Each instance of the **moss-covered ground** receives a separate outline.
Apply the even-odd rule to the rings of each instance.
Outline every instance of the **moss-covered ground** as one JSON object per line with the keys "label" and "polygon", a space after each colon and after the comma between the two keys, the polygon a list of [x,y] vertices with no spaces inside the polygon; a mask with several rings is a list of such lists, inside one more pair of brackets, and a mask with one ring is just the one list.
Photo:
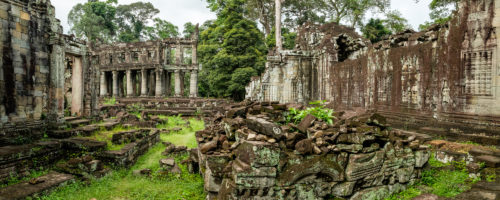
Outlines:
{"label": "moss-covered ground", "polygon": [[[81,182],[76,182],[67,186],[59,188],[49,195],[40,198],[46,200],[88,200],[94,198],[98,200],[127,200],[146,199],[150,200],[161,199],[170,199],[174,200],[183,199],[204,199],[206,196],[203,189],[203,178],[198,174],[188,174],[186,166],[180,165],[183,172],[180,176],[161,176],[156,173],[160,168],[159,164],[159,160],[166,157],[160,154],[167,148],[161,143],[152,147],[145,155],[141,156],[133,167],[129,169],[122,169],[114,171],[108,175],[100,179],[93,180],[89,183]],[[196,147],[195,132],[204,128],[203,121],[195,119],[184,120],[179,117],[167,117],[169,122],[158,127],[169,129],[175,127],[182,127],[181,131],[161,135],[161,140],[171,142],[176,145],[185,145],[191,148]],[[138,177],[133,175],[133,170],[147,169],[151,169],[153,173],[151,177]],[[175,158],[178,164],[189,155],[177,155]]]}
{"label": "moss-covered ground", "polygon": [[434,194],[440,197],[451,198],[460,194],[471,188],[471,185],[481,180],[478,178],[473,178],[469,177],[469,172],[467,171],[465,161],[449,163],[449,164],[442,163],[438,161],[432,155],[429,161],[430,169],[425,170],[423,171],[421,180],[409,187],[401,193],[395,194],[385,200],[410,200],[422,194]]}

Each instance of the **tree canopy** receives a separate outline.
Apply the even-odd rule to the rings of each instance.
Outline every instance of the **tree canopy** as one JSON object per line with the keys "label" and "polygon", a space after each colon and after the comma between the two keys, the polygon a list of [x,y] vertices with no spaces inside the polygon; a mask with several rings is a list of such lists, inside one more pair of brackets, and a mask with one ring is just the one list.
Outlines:
{"label": "tree canopy", "polygon": [[68,21],[71,27],[71,32],[78,37],[94,42],[104,43],[119,42],[133,42],[160,39],[179,36],[178,27],[167,21],[155,17],[160,11],[150,3],[139,2],[123,5],[117,5],[117,0],[108,0],[104,1],[98,0],[89,0],[85,3],[80,3],[74,6],[68,16]]}
{"label": "tree canopy", "polygon": [[384,26],[384,24],[383,20],[379,19],[375,19],[371,18],[369,21],[362,29],[363,36],[368,39],[373,43],[375,43],[382,40],[383,37],[392,34],[392,32]]}
{"label": "tree canopy", "polygon": [[217,19],[204,31],[200,34],[200,42],[198,48],[199,58],[203,68],[200,74],[200,91],[204,96],[221,97],[230,97],[237,100],[242,100],[245,95],[245,86],[250,82],[250,78],[256,75],[264,70],[265,63],[266,47],[264,41],[264,36],[257,27],[256,23],[248,19],[243,16],[245,9],[243,5],[244,0],[208,0],[210,8],[217,13]]}
{"label": "tree canopy", "polygon": [[109,42],[115,35],[115,31],[118,29],[114,21],[116,14],[116,8],[117,0],[108,0],[106,1],[89,1],[83,4],[79,3],[73,7],[68,16],[68,22],[71,27],[71,32],[75,34],[78,37],[86,39],[93,42]]}

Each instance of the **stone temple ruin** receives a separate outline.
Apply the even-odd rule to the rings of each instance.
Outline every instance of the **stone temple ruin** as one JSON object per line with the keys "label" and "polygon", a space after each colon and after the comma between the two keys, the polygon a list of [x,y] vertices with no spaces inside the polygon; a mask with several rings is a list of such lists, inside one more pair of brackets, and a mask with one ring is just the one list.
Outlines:
{"label": "stone temple ruin", "polygon": [[[265,73],[253,79],[247,87],[247,101],[232,104],[229,100],[197,98],[198,66],[197,56],[198,32],[191,38],[179,38],[124,44],[94,45],[64,34],[49,0],[0,0],[0,183],[12,176],[24,177],[37,166],[56,166],[61,172],[48,174],[45,181],[35,180],[17,187],[0,188],[0,198],[24,198],[78,177],[101,177],[110,170],[104,166],[129,167],[150,148],[161,141],[160,135],[170,131],[157,128],[158,124],[167,123],[159,115],[195,116],[206,120],[207,128],[196,133],[198,149],[189,149],[190,155],[186,162],[190,172],[199,172],[203,177],[207,199],[380,199],[400,191],[421,178],[431,156],[431,146],[440,148],[446,145],[428,142],[431,134],[496,146],[500,145],[500,62],[499,50],[500,0],[463,0],[451,21],[444,25],[436,25],[422,32],[407,31],[393,35],[376,44],[371,44],[351,29],[335,24],[318,25],[307,24],[299,28],[295,50],[270,52]],[[328,108],[336,109],[336,119],[332,125],[310,115],[297,124],[287,123],[284,119],[289,108],[305,108],[305,103],[326,99]],[[477,150],[470,154],[455,154],[456,159],[444,150],[436,152],[436,158],[446,161],[462,159],[471,162],[480,161],[493,168],[500,168],[500,151]],[[110,142],[118,148],[109,150],[107,142],[84,138],[100,130],[111,130],[118,126],[139,128],[112,133]],[[173,158],[159,160],[161,165],[181,171]],[[165,143],[166,152],[186,152],[186,148]],[[110,96],[119,102],[114,105],[102,104]],[[144,169],[133,173],[152,174],[151,170]],[[185,83],[189,83],[189,91],[185,91]]]}
{"label": "stone temple ruin", "polygon": [[498,0],[465,0],[460,2],[458,10],[451,21],[444,25],[437,25],[418,33],[409,30],[389,37],[378,43],[372,44],[347,27],[331,24],[321,26],[309,24],[299,28],[296,49],[271,53],[268,57],[267,70],[262,76],[253,78],[252,82],[247,86],[247,98],[257,101],[278,101],[282,103],[305,103],[317,100],[326,100],[332,103],[331,107],[340,110],[360,108],[373,109],[387,117],[392,126],[408,128],[455,137],[469,137],[474,141],[498,145],[499,141],[496,135],[500,133],[500,64],[499,48],[500,4]]}
{"label": "stone temple ruin", "polygon": [[[198,92],[197,83],[198,72],[197,55],[197,37],[195,34],[192,39],[168,39],[163,41],[149,42],[142,42],[130,44],[118,44],[106,46],[99,46],[93,51],[91,61],[92,65],[97,65],[100,71],[100,95],[104,97],[110,95],[117,97],[135,97],[139,96],[144,97],[150,96],[163,97],[169,96],[182,97],[184,94],[184,73],[190,73],[190,86],[189,97],[197,97]],[[174,83],[175,93],[172,93],[171,88],[172,73],[174,75],[175,85]],[[184,52],[191,52],[191,59],[186,59]],[[123,79],[126,79],[126,86],[123,85]]]}
{"label": "stone temple ruin", "polygon": [[[0,82],[0,126],[2,137],[0,141],[2,145],[19,143],[14,140],[28,140],[37,136],[42,129],[63,124],[65,113],[75,116],[94,117],[99,116],[99,97],[187,97],[196,98],[198,93],[197,84],[198,71],[197,52],[197,30],[192,38],[184,39],[178,38],[129,44],[97,45],[90,45],[71,36],[63,35],[59,20],[55,18],[54,8],[48,0],[25,1],[8,0],[0,2],[1,37]],[[189,73],[189,95],[184,94],[184,80]],[[172,78],[174,83],[174,92],[171,88]]]}

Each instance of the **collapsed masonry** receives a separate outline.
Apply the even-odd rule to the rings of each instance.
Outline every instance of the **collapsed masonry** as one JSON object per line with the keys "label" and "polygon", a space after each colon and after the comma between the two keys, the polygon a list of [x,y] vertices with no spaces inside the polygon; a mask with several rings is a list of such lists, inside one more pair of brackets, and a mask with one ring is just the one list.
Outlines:
{"label": "collapsed masonry", "polygon": [[[29,143],[42,137],[45,129],[61,126],[65,121],[65,116],[99,117],[99,97],[165,97],[169,96],[182,97],[197,97],[198,65],[196,51],[198,32],[191,38],[172,38],[159,41],[152,41],[127,44],[99,45],[88,44],[73,37],[64,34],[59,20],[55,18],[55,9],[49,0],[0,0],[0,146]],[[185,95],[184,78],[189,78],[189,95]],[[171,92],[171,82],[175,82],[174,92]]]}
{"label": "collapsed masonry", "polygon": [[500,25],[500,0],[463,0],[450,23],[440,26],[434,26],[422,32],[407,31],[391,36],[376,44],[371,44],[351,29],[336,24],[327,24],[322,26],[307,24],[299,29],[296,50],[275,52],[268,56],[267,69],[261,77],[254,77],[252,82],[247,86],[247,98],[257,101],[278,101],[282,103],[306,103],[317,100],[328,100],[335,109],[340,110],[357,108],[376,109],[380,113],[387,117],[392,126],[416,129],[452,136],[469,136],[477,142],[495,145],[500,144],[497,136],[500,131],[500,63],[499,49]]}
{"label": "collapsed masonry", "polygon": [[417,135],[387,130],[384,118],[377,114],[366,113],[358,115],[350,113],[338,116],[339,120],[330,125],[309,115],[298,125],[291,124],[285,125],[284,116],[286,109],[298,106],[273,103],[257,103],[245,102],[234,106],[227,111],[225,116],[220,115],[215,118],[215,122],[204,130],[196,133],[199,146],[197,160],[205,181],[205,189],[208,193],[208,199],[319,199],[340,197],[354,200],[371,199],[382,199],[393,193],[402,191],[406,186],[419,178],[422,169],[430,157],[429,146],[422,145],[425,139]]}

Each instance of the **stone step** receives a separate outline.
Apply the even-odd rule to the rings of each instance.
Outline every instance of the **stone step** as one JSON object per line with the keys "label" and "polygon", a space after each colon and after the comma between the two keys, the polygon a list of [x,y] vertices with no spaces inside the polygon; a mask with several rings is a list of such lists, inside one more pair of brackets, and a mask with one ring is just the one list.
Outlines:
{"label": "stone step", "polygon": [[74,181],[74,176],[68,174],[64,174],[55,172],[52,172],[48,174],[29,181],[28,181],[13,185],[0,189],[0,200],[10,200],[25,199],[32,196],[39,194],[45,193],[53,189],[70,181]]}
{"label": "stone step", "polygon": [[484,162],[485,163],[487,167],[495,168],[500,167],[500,158],[495,156],[489,155],[483,155],[476,158],[476,160],[480,162]]}
{"label": "stone step", "polygon": [[79,120],[82,118],[80,117],[66,117],[64,118],[66,122],[69,122]]}
{"label": "stone step", "polygon": [[78,120],[70,121],[69,124],[72,128],[74,128],[78,127],[82,125],[89,125],[91,121],[86,119],[80,119]]}

